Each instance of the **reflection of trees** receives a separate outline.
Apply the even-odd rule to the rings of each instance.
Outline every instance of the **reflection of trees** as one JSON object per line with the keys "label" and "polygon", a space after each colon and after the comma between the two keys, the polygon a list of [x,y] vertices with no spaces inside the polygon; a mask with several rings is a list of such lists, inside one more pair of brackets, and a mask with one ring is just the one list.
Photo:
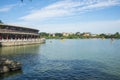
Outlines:
{"label": "reflection of trees", "polygon": [[40,45],[38,44],[34,45],[29,45],[21,46],[17,46],[5,47],[1,47],[0,50],[0,54],[1,56],[4,55],[19,54],[24,53],[37,53],[39,50]]}
{"label": "reflection of trees", "polygon": [[9,76],[14,76],[20,74],[22,74],[22,71],[20,70],[16,71],[7,73],[1,74],[0,79],[0,80],[6,78],[11,77]]}

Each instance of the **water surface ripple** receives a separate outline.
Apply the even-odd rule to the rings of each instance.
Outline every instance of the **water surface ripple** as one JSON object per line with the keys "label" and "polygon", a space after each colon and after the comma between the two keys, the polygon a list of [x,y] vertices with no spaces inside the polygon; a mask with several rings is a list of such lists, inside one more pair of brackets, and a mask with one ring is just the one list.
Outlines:
{"label": "water surface ripple", "polygon": [[52,40],[47,40],[45,44],[35,45],[18,46],[10,47],[1,47],[0,50],[0,54],[3,58],[4,57],[18,61],[22,63],[23,67],[22,66],[22,71],[12,72],[0,75],[0,80],[120,80],[120,40],[116,40],[112,41],[109,39],[104,40],[98,39],[70,39],[62,40],[50,39]]}

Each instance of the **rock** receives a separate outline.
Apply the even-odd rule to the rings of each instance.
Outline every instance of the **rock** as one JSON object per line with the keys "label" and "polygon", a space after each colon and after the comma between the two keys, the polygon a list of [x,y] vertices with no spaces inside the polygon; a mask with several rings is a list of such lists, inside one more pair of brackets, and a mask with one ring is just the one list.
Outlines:
{"label": "rock", "polygon": [[4,73],[12,71],[21,70],[21,68],[22,68],[20,63],[15,61],[9,60],[10,59],[1,58],[0,61],[0,73]]}
{"label": "rock", "polygon": [[6,73],[4,72],[9,72],[11,70],[7,67],[9,66],[3,66],[3,72]]}
{"label": "rock", "polygon": [[5,62],[5,64],[11,64],[13,61],[7,59]]}

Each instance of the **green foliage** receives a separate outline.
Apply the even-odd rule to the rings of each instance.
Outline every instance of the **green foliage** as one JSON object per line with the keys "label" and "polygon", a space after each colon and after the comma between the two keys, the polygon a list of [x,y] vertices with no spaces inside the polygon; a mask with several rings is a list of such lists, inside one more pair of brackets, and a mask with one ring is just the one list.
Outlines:
{"label": "green foliage", "polygon": [[60,37],[64,36],[60,33],[55,33],[55,36]]}
{"label": "green foliage", "polygon": [[120,38],[120,36],[119,32],[117,32],[113,35],[114,37],[115,38]]}
{"label": "green foliage", "polygon": [[67,36],[63,36],[63,34],[62,33],[48,34],[50,33],[41,32],[40,34],[40,38],[41,37],[48,39],[79,39],[77,38],[83,39],[96,38],[104,38],[108,39],[109,38],[113,38],[120,39],[120,35],[119,32],[117,32],[114,34],[104,34],[102,33],[103,34],[98,34],[97,36],[97,34],[94,36],[91,35],[91,34],[88,36],[83,35],[86,33],[81,33],[77,32],[74,34],[70,34]]}
{"label": "green foliage", "polygon": [[44,37],[47,38],[49,34],[44,32],[42,32],[38,35],[40,35],[40,37]]}

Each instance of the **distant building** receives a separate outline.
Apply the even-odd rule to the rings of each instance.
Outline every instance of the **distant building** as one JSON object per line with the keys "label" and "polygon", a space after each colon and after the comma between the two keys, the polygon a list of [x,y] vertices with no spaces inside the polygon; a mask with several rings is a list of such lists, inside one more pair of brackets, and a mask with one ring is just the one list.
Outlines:
{"label": "distant building", "polygon": [[55,33],[49,33],[49,36],[55,37]]}
{"label": "distant building", "polygon": [[66,37],[69,36],[69,33],[62,32],[64,33],[62,33],[64,37],[65,35]]}
{"label": "distant building", "polygon": [[91,34],[92,37],[94,37],[98,35],[99,34]]}
{"label": "distant building", "polygon": [[80,32],[76,32],[76,35],[81,35]]}
{"label": "distant building", "polygon": [[90,32],[85,32],[84,34],[83,32],[83,36],[87,37],[92,35],[91,34]]}
{"label": "distant building", "polygon": [[74,35],[74,33],[70,32],[69,35]]}
{"label": "distant building", "polygon": [[54,38],[56,36],[54,32],[52,35]]}

